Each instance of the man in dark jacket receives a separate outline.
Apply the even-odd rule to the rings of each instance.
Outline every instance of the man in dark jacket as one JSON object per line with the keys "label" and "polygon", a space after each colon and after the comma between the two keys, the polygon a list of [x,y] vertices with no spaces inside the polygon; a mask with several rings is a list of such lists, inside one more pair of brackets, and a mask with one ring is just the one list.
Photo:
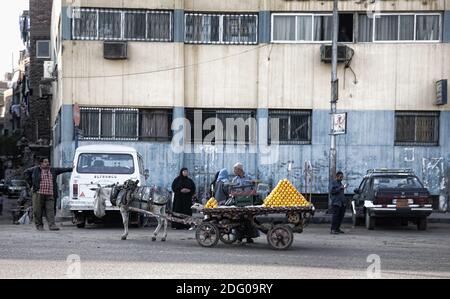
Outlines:
{"label": "man in dark jacket", "polygon": [[332,182],[331,189],[330,193],[331,193],[332,212],[333,216],[332,217],[331,234],[339,234],[344,233],[340,228],[342,222],[345,214],[346,208],[346,201],[344,191],[347,186],[342,184],[343,177],[344,177],[343,173],[340,170],[336,175],[336,180]]}
{"label": "man in dark jacket", "polygon": [[59,230],[55,223],[55,202],[58,192],[56,180],[58,175],[67,172],[72,172],[73,168],[54,168],[50,167],[49,160],[46,158],[41,158],[39,166],[33,167],[25,170],[25,177],[28,179],[31,186],[33,210],[35,225],[38,230],[44,230],[42,218],[44,208],[49,226],[49,230]]}

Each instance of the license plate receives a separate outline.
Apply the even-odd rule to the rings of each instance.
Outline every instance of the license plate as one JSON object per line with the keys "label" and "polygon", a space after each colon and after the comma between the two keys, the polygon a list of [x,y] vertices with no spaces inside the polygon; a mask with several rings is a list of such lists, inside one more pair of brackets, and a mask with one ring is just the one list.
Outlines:
{"label": "license plate", "polygon": [[408,199],[397,199],[397,200],[396,204],[397,208],[401,208],[408,207]]}

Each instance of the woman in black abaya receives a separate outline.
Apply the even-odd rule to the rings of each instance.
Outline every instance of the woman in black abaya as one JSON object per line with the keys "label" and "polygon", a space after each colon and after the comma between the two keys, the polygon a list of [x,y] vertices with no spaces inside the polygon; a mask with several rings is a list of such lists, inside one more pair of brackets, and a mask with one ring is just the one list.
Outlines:
{"label": "woman in black abaya", "polygon": [[[192,207],[192,198],[195,193],[196,189],[195,183],[188,176],[188,168],[182,168],[178,177],[173,181],[172,186],[172,190],[174,193],[173,212],[179,213],[192,216],[191,205]],[[177,229],[187,229],[191,227],[189,226],[178,223],[172,222],[172,228]]]}

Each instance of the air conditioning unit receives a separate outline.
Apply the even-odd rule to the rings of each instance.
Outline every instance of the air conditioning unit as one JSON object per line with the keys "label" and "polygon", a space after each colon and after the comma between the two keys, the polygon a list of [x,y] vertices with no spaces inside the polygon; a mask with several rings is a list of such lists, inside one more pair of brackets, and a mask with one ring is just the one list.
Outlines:
{"label": "air conditioning unit", "polygon": [[[352,57],[354,53],[354,50],[349,47],[345,45],[338,45],[337,50],[337,62],[340,63],[348,62]],[[320,49],[321,61],[327,63],[331,63],[332,61],[332,45],[321,45]]]}
{"label": "air conditioning unit", "polygon": [[448,91],[447,93],[448,88],[447,79],[443,79],[436,82],[436,99],[435,104],[438,105],[446,105],[448,102]]}
{"label": "air conditioning unit", "polygon": [[53,79],[54,65],[55,67],[54,61],[44,61],[43,74],[43,79]]}
{"label": "air conditioning unit", "polygon": [[107,59],[115,59],[113,60],[127,59],[127,42],[117,42],[105,41],[104,44],[104,58]]}

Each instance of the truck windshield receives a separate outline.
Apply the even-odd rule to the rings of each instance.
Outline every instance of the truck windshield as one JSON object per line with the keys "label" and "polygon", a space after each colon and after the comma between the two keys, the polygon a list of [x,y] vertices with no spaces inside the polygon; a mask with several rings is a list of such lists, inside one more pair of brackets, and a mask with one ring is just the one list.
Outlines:
{"label": "truck windshield", "polygon": [[87,153],[79,155],[77,166],[77,172],[80,173],[105,174],[133,174],[135,170],[134,165],[133,156],[129,154],[109,154]]}
{"label": "truck windshield", "polygon": [[403,177],[393,176],[385,176],[381,177],[375,177],[373,181],[373,186],[374,190],[382,188],[423,188],[423,186],[417,177],[407,176]]}

